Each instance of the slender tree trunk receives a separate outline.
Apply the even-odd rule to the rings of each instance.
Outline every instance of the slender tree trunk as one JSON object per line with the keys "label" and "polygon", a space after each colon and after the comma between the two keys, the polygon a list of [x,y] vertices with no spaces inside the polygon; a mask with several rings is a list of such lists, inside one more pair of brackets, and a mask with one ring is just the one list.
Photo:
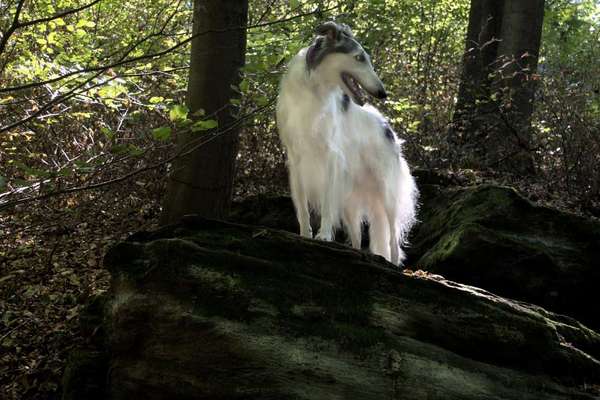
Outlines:
{"label": "slender tree trunk", "polygon": [[468,113],[475,104],[477,98],[489,97],[491,82],[489,74],[489,67],[493,64],[497,57],[503,10],[501,1],[493,0],[472,1],[470,11],[465,53],[463,59],[463,68],[459,93],[459,100],[456,110],[455,117]]}
{"label": "slender tree trunk", "polygon": [[[240,79],[239,69],[245,64],[246,32],[248,0],[196,0],[194,4],[193,34],[198,35],[192,42],[187,102],[191,114],[201,109],[208,115],[214,115],[219,124],[219,131],[230,126],[236,120],[233,114],[234,106],[229,102],[237,93],[230,86],[238,84]],[[184,157],[177,159],[174,163],[163,205],[162,224],[174,222],[184,215],[193,213],[222,219],[228,211],[231,199],[238,140],[238,129],[226,129],[228,130]],[[200,133],[191,133],[178,136],[178,146],[179,150],[193,147],[197,143]]]}
{"label": "slender tree trunk", "polygon": [[473,167],[501,169],[519,173],[533,173],[533,163],[531,144],[531,116],[533,111],[534,79],[540,45],[545,0],[472,0],[467,35],[462,77],[454,119],[454,128],[450,133],[450,140]]}

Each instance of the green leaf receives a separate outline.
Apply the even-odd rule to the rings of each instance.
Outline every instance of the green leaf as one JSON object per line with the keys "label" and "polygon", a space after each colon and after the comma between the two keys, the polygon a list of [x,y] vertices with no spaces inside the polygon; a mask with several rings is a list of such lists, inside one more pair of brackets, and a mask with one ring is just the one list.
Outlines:
{"label": "green leaf", "polygon": [[152,104],[156,104],[162,102],[164,99],[164,97],[160,96],[154,96],[150,98],[149,101]]}
{"label": "green leaf", "polygon": [[260,96],[256,99],[256,103],[260,106],[264,106],[268,104],[269,103],[269,99],[265,96]]}
{"label": "green leaf", "polygon": [[195,132],[209,130],[217,127],[219,123],[215,120],[211,119],[208,120],[204,120],[195,122],[192,126],[191,128],[192,132]]}
{"label": "green leaf", "polygon": [[199,109],[191,114],[193,115],[191,116],[197,117],[201,117],[205,115],[205,110],[203,109]]}
{"label": "green leaf", "polygon": [[101,131],[105,136],[107,139],[112,141],[114,139],[115,135],[115,134],[110,128],[106,127],[102,127],[101,130]]}
{"label": "green leaf", "polygon": [[56,38],[57,34],[56,32],[50,32],[47,37],[47,42],[50,44],[56,44],[57,42]]}
{"label": "green leaf", "polygon": [[247,79],[245,79],[240,83],[239,87],[241,91],[242,92],[244,93],[248,91],[249,87],[249,83]]}
{"label": "green leaf", "polygon": [[142,154],[144,152],[142,148],[138,146],[131,144],[128,148],[128,152],[133,156],[138,156]]}
{"label": "green leaf", "polygon": [[94,22],[83,19],[79,20],[76,26],[77,28],[90,27],[90,28],[95,27],[95,23]]}
{"label": "green leaf", "polygon": [[170,139],[171,135],[172,132],[170,127],[160,127],[153,130],[152,133],[153,138],[160,141],[165,141]]}
{"label": "green leaf", "polygon": [[119,84],[116,84],[112,85],[108,85],[103,87],[98,90],[98,95],[103,98],[116,98],[120,95],[127,92],[127,88],[124,86]]}
{"label": "green leaf", "polygon": [[67,177],[72,176],[74,172],[74,170],[70,168],[64,168],[57,172],[59,176]]}
{"label": "green leaf", "polygon": [[4,189],[6,186],[6,178],[0,175],[0,190]]}
{"label": "green leaf", "polygon": [[[113,154],[122,154],[128,152],[128,146],[124,144],[116,144],[112,146],[110,150]],[[85,171],[87,167],[83,166],[81,167],[77,168],[79,169]]]}
{"label": "green leaf", "polygon": [[185,105],[174,105],[171,109],[169,113],[169,117],[171,121],[176,122],[184,121],[188,118],[187,117],[189,110]]}

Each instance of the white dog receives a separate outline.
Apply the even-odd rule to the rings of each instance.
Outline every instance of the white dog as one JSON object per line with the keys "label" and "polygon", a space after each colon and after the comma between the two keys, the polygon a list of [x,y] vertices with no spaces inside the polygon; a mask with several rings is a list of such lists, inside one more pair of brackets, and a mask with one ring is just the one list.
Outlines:
{"label": "white dog", "polygon": [[401,152],[401,143],[383,116],[372,106],[363,104],[361,87],[374,97],[385,98],[386,93],[382,83],[374,70],[369,57],[347,26],[328,21],[317,28],[317,37],[309,47],[303,49],[292,59],[282,80],[277,106],[277,123],[281,139],[287,151],[290,186],[302,237],[311,237],[310,208],[321,215],[321,223],[317,238],[328,241],[333,240],[334,230],[342,222],[355,249],[361,247],[361,228],[363,221],[369,222],[370,250],[397,265],[402,263],[405,255],[399,246],[405,242],[408,232],[415,221],[417,191],[415,183]]}

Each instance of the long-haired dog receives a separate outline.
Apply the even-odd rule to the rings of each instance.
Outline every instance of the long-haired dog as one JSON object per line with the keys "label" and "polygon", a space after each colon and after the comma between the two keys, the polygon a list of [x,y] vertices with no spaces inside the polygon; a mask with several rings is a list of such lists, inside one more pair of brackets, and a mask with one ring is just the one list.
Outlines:
{"label": "long-haired dog", "polygon": [[360,248],[362,222],[369,222],[370,251],[398,265],[404,260],[404,254],[400,246],[405,242],[408,232],[415,221],[417,189],[401,150],[401,141],[377,109],[369,105],[364,105],[362,88],[374,97],[385,98],[386,92],[380,79],[373,69],[369,56],[346,25],[328,22],[316,28],[317,36],[310,46],[301,50],[291,61],[281,83],[277,106],[277,123],[281,139],[287,152],[291,193],[302,236],[311,237],[310,209],[320,214],[321,222],[317,238],[328,241],[333,239],[334,231],[342,222],[354,248]]}

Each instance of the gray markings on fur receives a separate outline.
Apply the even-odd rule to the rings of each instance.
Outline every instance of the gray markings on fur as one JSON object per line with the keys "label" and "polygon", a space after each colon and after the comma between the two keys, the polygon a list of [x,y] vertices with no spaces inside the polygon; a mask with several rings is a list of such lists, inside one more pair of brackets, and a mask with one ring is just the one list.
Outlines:
{"label": "gray markings on fur", "polygon": [[348,109],[350,104],[350,98],[347,94],[343,93],[341,101],[342,109],[345,113]]}
{"label": "gray markings on fur", "polygon": [[321,35],[325,32],[319,31],[318,32],[321,36],[317,37],[307,51],[306,61],[307,67],[309,71],[316,68],[323,60],[328,55],[334,53],[344,53],[346,54],[354,52],[362,48],[362,46],[355,40],[349,27],[343,24],[328,23],[329,27],[334,25],[337,29],[333,39],[329,35],[323,36]]}
{"label": "gray markings on fur", "polygon": [[384,121],[383,124],[383,131],[386,138],[392,142],[395,142],[396,140],[395,132],[393,130],[388,123]]}

